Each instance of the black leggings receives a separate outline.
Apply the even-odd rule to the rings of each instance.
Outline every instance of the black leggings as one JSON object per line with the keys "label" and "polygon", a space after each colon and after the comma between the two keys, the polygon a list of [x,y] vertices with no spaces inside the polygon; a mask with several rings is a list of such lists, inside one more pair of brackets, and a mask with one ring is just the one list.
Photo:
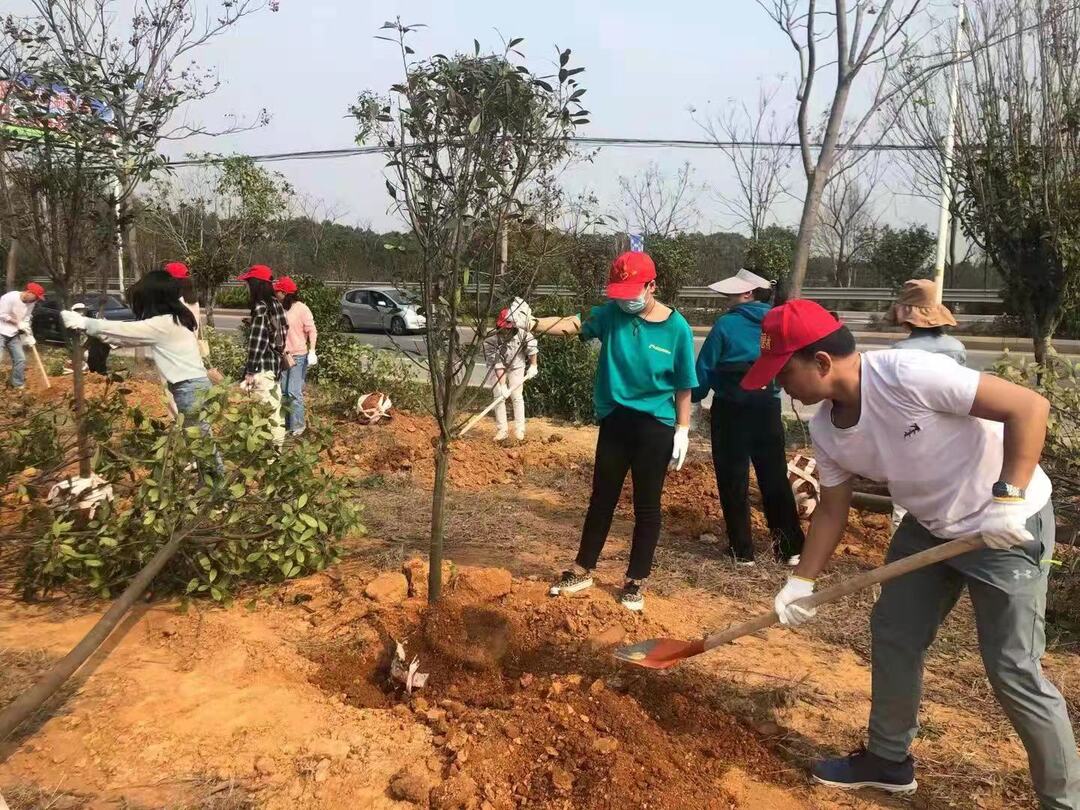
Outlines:
{"label": "black leggings", "polygon": [[713,399],[711,411],[712,453],[720,500],[732,554],[739,559],[753,559],[754,553],[750,524],[749,485],[749,463],[753,462],[767,522],[774,533],[774,553],[779,557],[788,557],[801,553],[804,536],[798,517],[793,493],[787,477],[784,430],[779,399],[764,403],[741,404],[718,398]]}
{"label": "black leggings", "polygon": [[576,563],[589,570],[595,568],[606,540],[627,472],[632,474],[635,521],[627,578],[644,579],[650,574],[661,527],[661,495],[673,447],[674,428],[662,423],[650,415],[619,406],[601,421],[594,463],[593,487]]}

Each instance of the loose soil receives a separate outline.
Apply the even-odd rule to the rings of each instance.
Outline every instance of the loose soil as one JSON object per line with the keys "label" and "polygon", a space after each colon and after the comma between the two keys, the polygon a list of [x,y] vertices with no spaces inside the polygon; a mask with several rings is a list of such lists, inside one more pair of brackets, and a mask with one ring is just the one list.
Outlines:
{"label": "loose soil", "polygon": [[[966,599],[945,624],[928,660],[922,732],[916,744],[921,790],[911,801],[871,794],[851,796],[809,786],[806,767],[813,758],[854,748],[864,737],[869,702],[868,619],[873,593],[820,609],[819,621],[796,633],[774,627],[662,674],[617,664],[611,646],[657,636],[691,637],[766,610],[787,569],[768,561],[769,533],[755,510],[753,533],[764,561],[749,572],[729,565],[707,446],[696,437],[686,468],[669,476],[664,502],[665,527],[643,614],[629,614],[615,601],[633,524],[628,483],[593,589],[573,598],[548,598],[545,583],[572,559],[588,494],[595,430],[532,420],[524,444],[498,447],[484,424],[454,449],[444,600],[433,610],[418,595],[377,603],[364,595],[369,582],[387,572],[422,572],[423,563],[409,563],[426,545],[433,424],[424,417],[398,413],[393,420],[368,427],[339,423],[328,463],[355,480],[369,535],[348,540],[344,562],[316,576],[239,595],[229,609],[167,601],[141,605],[57,700],[0,749],[0,789],[13,807],[148,808],[625,808],[1034,808],[1021,746],[994,702],[981,669]],[[71,599],[32,605],[0,601],[0,702],[9,701],[84,634],[105,606]],[[829,575],[832,580],[880,563],[888,539],[887,517],[854,517]],[[1062,645],[1046,656],[1046,671],[1078,711],[1080,670],[1074,648]],[[397,641],[430,679],[410,696],[388,673]]]}

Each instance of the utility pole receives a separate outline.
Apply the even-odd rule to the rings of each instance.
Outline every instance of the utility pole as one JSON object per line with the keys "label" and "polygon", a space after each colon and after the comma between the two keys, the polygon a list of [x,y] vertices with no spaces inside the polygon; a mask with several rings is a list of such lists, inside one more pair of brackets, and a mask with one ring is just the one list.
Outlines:
{"label": "utility pole", "polygon": [[946,256],[949,238],[952,200],[952,173],[955,144],[956,118],[959,98],[960,64],[960,47],[965,15],[964,0],[959,0],[957,4],[957,17],[953,51],[953,61],[951,69],[948,122],[943,151],[940,207],[934,273],[937,304],[942,302]]}

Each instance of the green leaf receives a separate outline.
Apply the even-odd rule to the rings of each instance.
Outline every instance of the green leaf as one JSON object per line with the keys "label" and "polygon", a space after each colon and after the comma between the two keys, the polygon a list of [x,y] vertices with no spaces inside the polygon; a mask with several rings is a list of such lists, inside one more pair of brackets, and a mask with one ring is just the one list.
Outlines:
{"label": "green leaf", "polygon": [[572,51],[568,48],[561,53],[559,61],[561,67],[565,66],[568,62]]}
{"label": "green leaf", "polygon": [[305,513],[301,513],[298,517],[302,521],[310,527],[314,528],[318,528],[318,519],[309,514]]}
{"label": "green leaf", "polygon": [[246,488],[242,482],[236,482],[230,486],[229,491],[230,494],[234,499],[239,498],[245,494]]}
{"label": "green leaf", "polygon": [[480,52],[480,44],[477,39],[474,39],[474,53],[477,57],[478,56]]}
{"label": "green leaf", "polygon": [[524,41],[524,38],[519,37],[517,38],[511,39],[507,46],[508,48],[512,48]]}
{"label": "green leaf", "polygon": [[307,493],[302,493],[297,501],[297,507],[301,509],[308,503],[309,497]]}
{"label": "green leaf", "polygon": [[481,116],[482,115],[478,114],[471,120],[468,126],[468,130],[470,134],[475,135],[479,130],[481,122]]}
{"label": "green leaf", "polygon": [[395,200],[397,200],[397,191],[393,184],[387,179],[385,183],[386,188],[390,196]]}

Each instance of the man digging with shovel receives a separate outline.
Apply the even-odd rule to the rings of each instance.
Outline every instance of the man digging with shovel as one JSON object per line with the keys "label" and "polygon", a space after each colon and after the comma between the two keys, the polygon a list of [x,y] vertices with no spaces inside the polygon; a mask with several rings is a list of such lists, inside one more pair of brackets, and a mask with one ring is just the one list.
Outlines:
{"label": "man digging with shovel", "polygon": [[1043,809],[1080,809],[1080,759],[1063,697],[1042,674],[1039,661],[1044,651],[1044,616],[1049,562],[1053,555],[1055,526],[1050,481],[1038,465],[1044,442],[1049,405],[1039,394],[959,365],[949,358],[925,352],[897,351],[856,352],[853,335],[824,309],[811,301],[797,300],[774,309],[764,318],[761,356],[741,383],[748,390],[757,390],[775,378],[790,396],[807,404],[822,403],[809,425],[823,490],[799,564],[774,602],[781,623],[793,627],[813,618],[815,611],[792,603],[809,596],[846,528],[854,475],[887,483],[893,500],[909,512],[893,536],[887,561],[902,559],[953,538],[980,535],[985,546],[885,582],[872,614],[872,695],[868,747],[843,758],[824,760],[812,767],[819,783],[846,789],[874,787],[895,793],[917,789],[910,747],[917,732],[924,657],[940,625],[966,586],[973,606],[983,662],[994,693],[1026,747],[1033,784]]}

